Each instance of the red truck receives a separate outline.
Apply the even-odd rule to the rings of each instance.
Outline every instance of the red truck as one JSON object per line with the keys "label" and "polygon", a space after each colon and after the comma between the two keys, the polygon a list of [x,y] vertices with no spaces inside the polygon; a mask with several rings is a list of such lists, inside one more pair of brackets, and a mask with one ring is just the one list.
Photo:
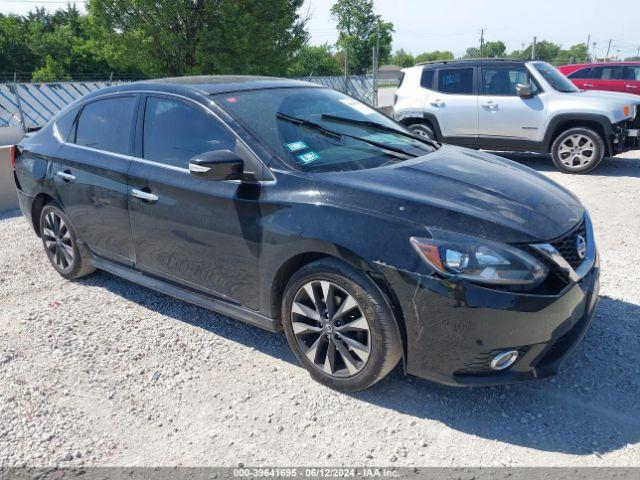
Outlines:
{"label": "red truck", "polygon": [[575,64],[558,67],[558,70],[566,76],[579,88],[585,90],[602,90],[629,93],[640,95],[640,62],[610,62],[606,63],[584,64]]}

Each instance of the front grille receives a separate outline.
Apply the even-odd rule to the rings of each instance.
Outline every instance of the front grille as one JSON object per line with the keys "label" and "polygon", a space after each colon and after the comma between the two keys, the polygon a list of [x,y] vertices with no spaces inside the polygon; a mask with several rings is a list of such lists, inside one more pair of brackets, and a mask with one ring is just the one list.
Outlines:
{"label": "front grille", "polygon": [[586,241],[586,226],[584,220],[579,224],[580,225],[564,236],[552,243],[551,244],[574,269],[578,267],[582,262],[584,260],[579,257],[577,249],[577,238],[580,234]]}

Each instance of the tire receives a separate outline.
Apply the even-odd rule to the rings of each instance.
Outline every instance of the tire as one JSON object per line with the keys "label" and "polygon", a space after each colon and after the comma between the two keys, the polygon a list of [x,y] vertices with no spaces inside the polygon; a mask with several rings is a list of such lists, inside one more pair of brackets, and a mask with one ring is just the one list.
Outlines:
{"label": "tire", "polygon": [[606,150],[604,141],[600,135],[595,131],[589,128],[583,127],[569,129],[561,133],[554,141],[551,148],[551,153],[554,164],[561,171],[565,173],[581,174],[590,172],[594,169],[602,162]]}
{"label": "tire", "polygon": [[385,377],[397,364],[402,356],[402,343],[393,314],[379,289],[362,273],[335,259],[323,259],[307,265],[294,274],[287,285],[282,304],[282,322],[289,345],[298,360],[316,381],[336,390],[351,392],[367,389]]}
{"label": "tire", "polygon": [[417,124],[412,124],[407,127],[409,130],[418,136],[424,137],[435,142],[436,138],[433,129],[428,125],[421,123],[415,123]]}
{"label": "tire", "polygon": [[69,219],[56,203],[49,203],[43,207],[40,216],[40,227],[41,237],[45,251],[54,269],[63,277],[69,279],[77,279],[93,273],[95,269],[90,262],[90,257],[86,247],[78,242],[74,228]]}

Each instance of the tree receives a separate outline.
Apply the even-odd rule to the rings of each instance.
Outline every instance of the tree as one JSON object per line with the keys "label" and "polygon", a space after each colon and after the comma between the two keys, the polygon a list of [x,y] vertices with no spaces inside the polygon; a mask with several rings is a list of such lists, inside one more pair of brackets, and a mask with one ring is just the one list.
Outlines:
{"label": "tree", "polygon": [[453,60],[454,56],[452,52],[448,51],[441,51],[437,50],[430,52],[425,52],[418,55],[415,58],[416,63],[426,62],[431,61],[436,61]]}
{"label": "tree", "polygon": [[371,68],[373,47],[376,46],[378,29],[380,34],[379,43],[379,64],[388,63],[391,52],[392,34],[394,30],[393,24],[382,20],[381,16],[374,14],[373,9],[373,0],[338,0],[331,8],[331,14],[337,21],[337,28],[339,32],[337,46],[347,51],[351,73],[360,74]]}
{"label": "tree", "polygon": [[500,58],[505,56],[506,50],[506,45],[501,41],[493,41],[491,42],[486,42],[484,45],[481,53],[483,57],[490,58]]}
{"label": "tree", "polygon": [[43,66],[35,70],[32,75],[32,82],[53,82],[65,80],[70,80],[70,77],[66,74],[63,66],[60,62],[55,60],[49,55],[47,55]]}
{"label": "tree", "polygon": [[407,52],[402,48],[394,53],[390,60],[391,64],[399,66],[404,68],[413,66],[416,62],[415,58],[411,54]]}
{"label": "tree", "polygon": [[[545,40],[536,43],[535,55],[535,59],[552,63],[556,62],[559,56],[561,49],[560,45]],[[532,55],[532,45],[530,45],[522,51],[515,51],[510,54],[510,57],[525,60],[531,59]]]}
{"label": "tree", "polygon": [[295,56],[305,44],[308,38],[305,28],[307,19],[299,16],[298,11],[305,0],[217,0],[221,3],[216,7],[214,2],[208,4],[205,17],[197,39],[195,72],[204,74],[225,73],[270,75],[286,75]]}
{"label": "tree", "polygon": [[464,58],[480,58],[481,56],[479,48],[475,47],[468,47],[463,57]]}
{"label": "tree", "polygon": [[289,76],[297,77],[310,76],[333,76],[342,74],[342,67],[332,50],[332,46],[327,43],[318,46],[304,45],[297,54],[288,72]]}
{"label": "tree", "polygon": [[284,74],[291,60],[307,39],[305,28],[306,19],[300,17],[297,12],[304,0],[91,0],[89,6],[90,16],[104,47],[104,54],[111,62],[124,67],[140,66],[145,74],[156,76],[214,73]]}
{"label": "tree", "polygon": [[556,61],[558,65],[573,63],[580,63],[588,61],[588,56],[587,47],[585,43],[581,43],[572,46],[567,50],[561,50]]}

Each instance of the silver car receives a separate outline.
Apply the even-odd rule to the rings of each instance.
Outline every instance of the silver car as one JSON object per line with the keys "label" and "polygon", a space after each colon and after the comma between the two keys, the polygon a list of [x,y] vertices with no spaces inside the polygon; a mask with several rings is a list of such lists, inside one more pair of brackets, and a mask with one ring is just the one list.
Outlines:
{"label": "silver car", "polygon": [[504,151],[526,151],[550,153],[557,168],[566,173],[585,173],[594,169],[605,156],[613,156],[623,151],[640,148],[638,133],[640,126],[640,97],[624,93],[593,91],[582,91],[551,65],[537,61],[528,62],[493,59],[486,60],[474,59],[420,64],[404,70],[394,105],[394,117],[417,134],[448,143],[474,148]]}

